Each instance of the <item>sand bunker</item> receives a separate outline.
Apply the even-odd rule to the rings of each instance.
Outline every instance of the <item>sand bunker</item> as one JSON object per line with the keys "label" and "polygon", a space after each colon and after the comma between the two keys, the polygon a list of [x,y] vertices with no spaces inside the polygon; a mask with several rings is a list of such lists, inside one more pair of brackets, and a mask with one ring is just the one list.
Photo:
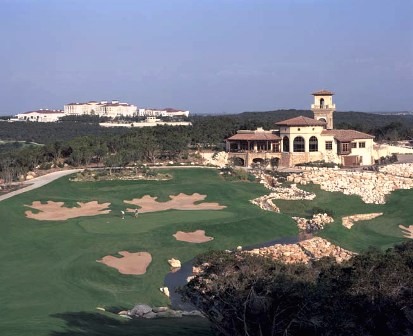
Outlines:
{"label": "sand bunker", "polygon": [[172,235],[177,239],[175,240],[193,243],[202,243],[210,241],[214,239],[215,238],[211,237],[205,236],[205,231],[203,230],[197,230],[193,232],[184,232],[180,231],[176,232],[176,234]]}
{"label": "sand bunker", "polygon": [[380,216],[384,214],[382,213],[371,213],[367,214],[357,214],[349,216],[342,217],[342,225],[347,228],[350,229],[354,224],[354,222],[361,221],[370,220]]}
{"label": "sand bunker", "polygon": [[403,226],[404,225],[399,225],[399,227],[403,232],[404,237],[407,238],[413,239],[413,225],[411,225],[407,227]]}
{"label": "sand bunker", "polygon": [[110,267],[116,268],[121,274],[134,275],[140,275],[145,274],[148,267],[152,260],[151,254],[147,252],[141,252],[131,253],[127,251],[121,251],[117,253],[122,256],[120,258],[112,256],[106,256],[96,262],[102,263]]}
{"label": "sand bunker", "polygon": [[69,208],[64,206],[64,202],[60,202],[48,201],[44,204],[39,201],[35,201],[30,205],[25,205],[28,207],[39,210],[41,211],[38,213],[34,213],[31,211],[26,211],[25,213],[26,217],[38,220],[51,220],[55,221],[66,220],[72,218],[80,217],[85,216],[92,216],[104,214],[107,214],[111,211],[107,209],[110,205],[110,203],[104,203],[100,204],[96,201],[86,202],[76,202],[80,206],[78,207]]}
{"label": "sand bunker", "polygon": [[[140,207],[139,213],[162,211],[174,209],[175,210],[220,210],[227,207],[225,206],[219,205],[219,203],[206,202],[194,204],[196,202],[203,201],[207,196],[196,193],[188,195],[181,193],[177,195],[170,195],[170,201],[162,202],[156,201],[157,197],[151,197],[150,195],[146,195],[139,199],[125,200],[124,203],[135,205]],[[127,209],[128,212],[133,212],[135,209]]]}

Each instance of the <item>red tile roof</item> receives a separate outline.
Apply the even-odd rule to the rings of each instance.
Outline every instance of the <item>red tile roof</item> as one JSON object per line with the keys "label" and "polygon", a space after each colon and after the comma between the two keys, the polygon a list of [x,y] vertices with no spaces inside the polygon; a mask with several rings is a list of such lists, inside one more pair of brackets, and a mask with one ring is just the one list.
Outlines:
{"label": "red tile roof", "polygon": [[317,96],[320,95],[334,95],[334,93],[330,91],[326,90],[322,90],[318,91],[311,94]]}
{"label": "red tile roof", "polygon": [[259,133],[238,133],[228,138],[227,140],[255,140],[257,141],[262,140],[267,141],[280,140],[281,138],[275,134],[271,133],[267,133],[261,132]]}
{"label": "red tile roof", "polygon": [[289,119],[275,123],[276,125],[281,126],[325,126],[326,122],[302,116],[301,116]]}
{"label": "red tile roof", "polygon": [[54,110],[44,109],[41,109],[37,110],[25,112],[23,114],[37,113],[42,114],[53,114],[64,113],[64,111],[60,110]]}
{"label": "red tile roof", "polygon": [[322,135],[332,135],[337,141],[344,142],[350,142],[356,139],[372,139],[375,137],[374,136],[361,132],[353,130],[346,130],[338,129],[340,130],[335,129],[333,130],[323,130],[321,134]]}

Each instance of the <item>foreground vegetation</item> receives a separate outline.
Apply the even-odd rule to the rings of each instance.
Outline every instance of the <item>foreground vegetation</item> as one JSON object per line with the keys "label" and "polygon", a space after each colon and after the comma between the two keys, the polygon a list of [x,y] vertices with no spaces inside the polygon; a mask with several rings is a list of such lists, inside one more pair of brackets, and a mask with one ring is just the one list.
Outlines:
{"label": "foreground vegetation", "polygon": [[382,252],[371,250],[342,264],[337,264],[331,259],[323,259],[308,266],[300,264],[285,264],[269,259],[256,256],[236,253],[214,252],[198,257],[196,264],[204,270],[183,289],[184,295],[206,315],[212,323],[218,335],[232,336],[236,335],[265,336],[280,335],[360,335],[409,335],[413,333],[413,241]]}

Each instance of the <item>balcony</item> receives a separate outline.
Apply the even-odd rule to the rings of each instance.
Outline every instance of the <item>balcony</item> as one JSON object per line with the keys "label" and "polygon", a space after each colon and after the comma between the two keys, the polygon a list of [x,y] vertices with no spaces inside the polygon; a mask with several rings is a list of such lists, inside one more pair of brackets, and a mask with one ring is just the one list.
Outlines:
{"label": "balcony", "polygon": [[334,109],[336,108],[335,104],[329,105],[312,104],[311,107],[311,109]]}

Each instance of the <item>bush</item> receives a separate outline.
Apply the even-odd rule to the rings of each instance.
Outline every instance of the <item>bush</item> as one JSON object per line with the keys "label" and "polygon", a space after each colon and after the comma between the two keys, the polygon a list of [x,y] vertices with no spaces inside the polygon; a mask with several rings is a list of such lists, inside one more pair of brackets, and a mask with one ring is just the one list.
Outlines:
{"label": "bush", "polygon": [[311,336],[324,335],[354,335],[358,336],[391,335],[413,335],[413,240],[384,252],[373,250],[354,257],[345,263],[338,264],[331,258],[325,258],[310,265],[296,264],[283,264],[270,258],[242,253],[232,253],[213,251],[198,257],[195,263],[201,269],[200,273],[182,289],[182,294],[209,318],[219,335],[248,335],[253,336],[272,335],[307,335]]}
{"label": "bush", "polygon": [[310,210],[309,211],[311,215],[313,215],[321,213],[323,214],[325,213],[331,217],[334,217],[334,211],[330,209],[326,209],[319,207],[314,207]]}

